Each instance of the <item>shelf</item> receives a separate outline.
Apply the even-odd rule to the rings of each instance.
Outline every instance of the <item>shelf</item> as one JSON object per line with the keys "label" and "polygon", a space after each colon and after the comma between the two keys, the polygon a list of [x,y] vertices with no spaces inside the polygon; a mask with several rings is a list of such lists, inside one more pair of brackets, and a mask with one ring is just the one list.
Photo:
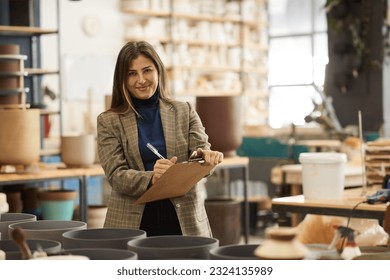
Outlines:
{"label": "shelf", "polygon": [[122,7],[122,12],[134,15],[152,17],[170,17],[171,15],[171,13],[170,12],[166,12],[153,10],[135,9],[131,8]]}
{"label": "shelf", "polygon": [[58,29],[53,29],[36,27],[22,26],[8,26],[0,25],[0,34],[2,35],[15,36],[24,35],[22,36],[28,35],[32,36],[35,35],[54,34],[58,33]]}
{"label": "shelf", "polygon": [[0,107],[0,109],[26,109],[30,108],[30,104],[1,104]]}
{"label": "shelf", "polygon": [[45,149],[40,151],[40,156],[51,156],[60,155],[61,153],[60,149]]}
{"label": "shelf", "polygon": [[0,60],[27,60],[27,56],[26,55],[12,54],[1,54],[0,56]]}
{"label": "shelf", "polygon": [[241,95],[241,91],[232,91],[215,90],[211,91],[198,89],[196,90],[185,90],[178,92],[176,92],[176,96],[196,96],[194,97],[201,96],[237,96]]}
{"label": "shelf", "polygon": [[27,75],[38,75],[55,74],[59,74],[59,72],[58,70],[48,69],[30,68],[25,68]]}
{"label": "shelf", "polygon": [[239,17],[226,16],[222,16],[202,15],[198,15],[183,13],[174,13],[176,12],[172,13],[172,17],[175,19],[184,19],[194,21],[200,21],[217,22],[224,23],[228,22],[235,23],[241,23],[241,21]]}
{"label": "shelf", "polygon": [[210,72],[234,72],[238,73],[242,71],[239,67],[225,66],[204,65],[173,65],[175,66],[166,67],[170,70],[178,71],[189,70],[195,71]]}
{"label": "shelf", "polygon": [[17,71],[19,72],[0,72],[0,77],[16,77],[25,76],[28,74],[25,72],[21,72]]}
{"label": "shelf", "polygon": [[24,92],[27,92],[26,89],[20,88],[16,88],[14,89],[0,89],[0,95],[6,95],[8,96],[13,95],[17,95]]}
{"label": "shelf", "polygon": [[40,115],[58,115],[61,113],[57,110],[43,109],[40,110]]}

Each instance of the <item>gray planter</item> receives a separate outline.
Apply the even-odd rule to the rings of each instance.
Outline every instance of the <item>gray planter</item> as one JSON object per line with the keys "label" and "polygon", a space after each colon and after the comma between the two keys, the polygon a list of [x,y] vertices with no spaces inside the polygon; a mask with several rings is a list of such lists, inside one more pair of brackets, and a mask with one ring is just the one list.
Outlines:
{"label": "gray planter", "polygon": [[138,257],[136,253],[128,250],[119,249],[99,248],[83,248],[81,249],[70,249],[64,250],[64,254],[77,255],[85,256],[87,257],[91,260],[134,260],[138,259]]}
{"label": "gray planter", "polygon": [[[50,254],[56,254],[60,252],[61,250],[61,243],[57,241],[51,240],[33,240],[29,239],[31,240],[26,240],[27,244],[31,251],[33,253],[41,248],[41,249],[49,255]],[[4,251],[6,254],[6,259],[9,260],[20,260],[22,259],[22,255],[17,244],[12,240],[0,240],[0,249]]]}
{"label": "gray planter", "polygon": [[261,245],[258,244],[242,244],[238,245],[231,245],[221,246],[221,247],[210,250],[210,259],[219,260],[258,260],[259,258],[254,255],[254,252],[257,247]]}

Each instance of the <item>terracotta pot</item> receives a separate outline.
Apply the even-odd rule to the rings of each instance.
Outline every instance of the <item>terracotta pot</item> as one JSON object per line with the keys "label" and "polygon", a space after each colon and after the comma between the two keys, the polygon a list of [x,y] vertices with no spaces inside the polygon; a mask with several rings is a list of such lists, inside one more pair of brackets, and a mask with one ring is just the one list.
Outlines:
{"label": "terracotta pot", "polygon": [[9,225],[19,222],[23,222],[36,221],[37,219],[36,215],[21,213],[5,213],[0,215],[0,226],[1,240],[7,240],[9,239],[8,230]]}
{"label": "terracotta pot", "polygon": [[15,165],[27,165],[39,162],[40,158],[40,110],[36,109],[21,110],[15,109],[11,109],[7,110],[0,110],[0,158],[0,165],[8,165],[6,164]]}
{"label": "terracotta pot", "polygon": [[108,208],[106,205],[89,205],[88,208],[88,228],[103,228],[105,220],[106,215]]}
{"label": "terracotta pot", "polygon": [[127,249],[127,245],[128,241],[140,238],[146,238],[146,232],[142,230],[133,229],[117,228],[102,228],[100,229],[86,229],[70,231],[63,234],[62,238],[62,242],[64,249],[89,248],[99,248],[122,249]]}
{"label": "terracotta pot", "polygon": [[196,97],[196,109],[201,119],[209,138],[209,142],[211,143],[211,149],[222,152],[227,157],[236,155],[236,151],[241,145],[243,136],[242,123],[242,107],[241,96],[215,96],[211,97]]}
{"label": "terracotta pot", "polygon": [[40,204],[43,219],[48,220],[66,220],[70,221],[73,217],[75,204],[75,200],[77,197],[77,192],[73,190],[45,190],[47,191],[42,191],[38,193],[38,197]]}
{"label": "terracotta pot", "polygon": [[39,221],[15,223],[8,226],[8,231],[9,237],[13,230],[17,227],[21,227],[25,234],[27,239],[34,239],[53,240],[57,241],[61,243],[62,241],[62,234],[68,231],[82,229],[86,229],[87,225],[85,222],[77,221],[65,221],[43,220],[39,220]]}
{"label": "terracotta pot", "polygon": [[14,213],[21,213],[23,208],[23,202],[21,196],[21,191],[5,191],[6,196],[8,205],[9,205],[9,212]]}
{"label": "terracotta pot", "polygon": [[[26,240],[27,244],[33,254],[34,252],[35,251],[42,250],[48,254],[55,254],[60,253],[61,249],[61,243],[57,241],[51,240],[34,240],[28,239],[30,240]],[[22,260],[22,255],[17,244],[12,240],[0,240],[0,247],[6,254],[6,259],[9,260]]]}
{"label": "terracotta pot", "polygon": [[67,136],[61,136],[61,151],[62,161],[69,167],[87,167],[93,165],[95,161],[96,153],[96,145],[95,136],[92,134],[85,134],[87,135]]}
{"label": "terracotta pot", "polygon": [[221,247],[210,250],[210,259],[219,260],[257,260],[258,258],[259,257],[255,256],[254,251],[261,245],[257,244],[241,244],[237,245],[229,245],[221,246]]}
{"label": "terracotta pot", "polygon": [[212,238],[193,236],[182,236],[168,235],[166,236],[155,236],[144,238],[135,239],[128,242],[128,249],[137,253],[140,260],[155,259],[209,259],[209,251],[219,246],[219,242],[218,239]]}

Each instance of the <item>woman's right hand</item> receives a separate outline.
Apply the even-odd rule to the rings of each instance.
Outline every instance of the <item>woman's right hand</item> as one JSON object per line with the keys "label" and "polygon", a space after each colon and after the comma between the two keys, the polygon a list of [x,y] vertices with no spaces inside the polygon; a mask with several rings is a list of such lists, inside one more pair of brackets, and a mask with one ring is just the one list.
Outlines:
{"label": "woman's right hand", "polygon": [[161,159],[157,160],[153,168],[154,176],[153,174],[152,180],[152,184],[154,184],[170,167],[176,163],[177,159],[176,155],[169,160],[167,159]]}

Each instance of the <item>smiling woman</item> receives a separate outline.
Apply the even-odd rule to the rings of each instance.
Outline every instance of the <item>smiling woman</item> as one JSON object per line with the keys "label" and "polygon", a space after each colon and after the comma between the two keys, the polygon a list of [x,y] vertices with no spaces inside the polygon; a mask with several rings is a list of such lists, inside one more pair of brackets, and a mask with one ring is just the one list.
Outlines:
{"label": "smiling woman", "polygon": [[[175,101],[169,98],[169,93],[165,68],[160,58],[152,46],[148,42],[141,41],[127,43],[119,53],[115,68],[112,102],[110,108],[98,116],[97,122],[99,159],[112,188],[104,227],[119,227],[145,230],[148,236],[159,235],[186,235],[212,237],[211,231],[200,189],[196,184],[185,196],[139,204],[135,202],[172,166],[177,162],[187,161],[191,155],[202,158],[205,164],[213,167],[223,161],[223,154],[217,151],[211,151],[207,135],[198,114],[188,102]],[[152,152],[147,146],[153,146],[161,157]],[[181,187],[178,182],[177,187]]]}

